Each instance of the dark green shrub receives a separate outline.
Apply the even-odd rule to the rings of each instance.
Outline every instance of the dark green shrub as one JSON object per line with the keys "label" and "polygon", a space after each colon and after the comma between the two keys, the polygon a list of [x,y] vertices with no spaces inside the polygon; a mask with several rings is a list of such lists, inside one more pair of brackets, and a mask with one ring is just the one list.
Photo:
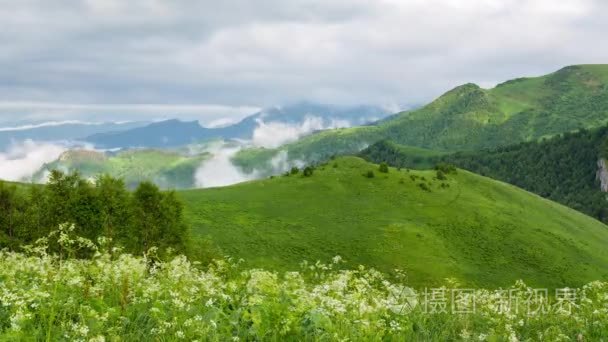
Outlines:
{"label": "dark green shrub", "polygon": [[429,192],[431,191],[430,187],[425,183],[419,183],[419,187],[423,190]]}
{"label": "dark green shrub", "polygon": [[384,162],[382,162],[379,166],[379,172],[384,173],[388,173],[389,171],[388,164]]}
{"label": "dark green shrub", "polygon": [[452,164],[441,162],[442,163],[438,163],[435,167],[435,170],[443,172],[445,174],[455,173],[457,172],[456,167]]}
{"label": "dark green shrub", "polygon": [[309,166],[307,166],[303,171],[303,176],[305,177],[309,177],[313,175],[314,169],[313,167]]}

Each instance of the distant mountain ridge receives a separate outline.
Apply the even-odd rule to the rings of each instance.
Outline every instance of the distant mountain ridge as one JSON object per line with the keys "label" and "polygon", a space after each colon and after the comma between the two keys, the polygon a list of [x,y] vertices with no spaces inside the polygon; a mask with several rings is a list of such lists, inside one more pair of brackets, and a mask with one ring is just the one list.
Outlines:
{"label": "distant mountain ridge", "polygon": [[366,106],[342,107],[309,103],[301,103],[289,106],[269,108],[247,117],[235,124],[223,127],[211,128],[202,127],[197,121],[181,121],[176,119],[153,123],[146,126],[118,132],[108,132],[91,135],[82,139],[101,148],[121,148],[140,147],[157,148],[174,147],[212,139],[251,139],[253,133],[260,121],[267,122],[279,122],[289,124],[301,124],[308,118],[318,118],[322,120],[325,127],[338,126],[360,125],[386,117],[390,113],[380,107]]}
{"label": "distant mountain ridge", "polygon": [[[373,143],[386,139],[399,144],[442,151],[461,151],[500,147],[519,142],[531,141],[583,128],[593,128],[608,124],[608,64],[568,66],[545,76],[510,80],[490,89],[483,89],[472,83],[464,84],[449,91],[427,105],[420,108],[399,113],[379,122],[375,125],[322,132],[308,136],[275,150],[274,154],[285,151],[291,160],[319,161],[337,154],[353,154]],[[246,156],[248,160],[272,156],[271,150],[258,151],[245,151],[236,157]]]}
{"label": "distant mountain ridge", "polygon": [[48,123],[28,124],[24,123],[18,126],[11,125],[11,127],[0,127],[0,151],[4,150],[12,144],[25,140],[44,141],[75,140],[97,133],[111,131],[122,131],[142,126],[147,124],[147,122],[136,122],[114,123],[115,122],[101,123],[67,122],[46,122]]}

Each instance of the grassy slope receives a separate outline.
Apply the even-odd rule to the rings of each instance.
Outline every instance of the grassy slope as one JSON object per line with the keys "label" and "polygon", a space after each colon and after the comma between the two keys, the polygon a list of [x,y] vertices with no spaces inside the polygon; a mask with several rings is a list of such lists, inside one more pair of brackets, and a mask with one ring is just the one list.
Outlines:
{"label": "grassy slope", "polygon": [[409,147],[399,145],[389,141],[381,141],[366,148],[358,155],[372,162],[385,162],[396,167],[423,169],[433,166],[440,162],[446,162],[481,175],[509,183],[587,214],[604,222],[608,222],[608,204],[605,193],[601,191],[599,181],[596,176],[598,159],[606,158],[608,142],[608,125],[600,128],[561,135],[538,142],[527,142],[493,149],[445,154],[424,150],[423,153]]}
{"label": "grassy slope", "polygon": [[147,180],[153,181],[163,188],[190,188],[194,186],[194,173],[203,160],[207,158],[206,154],[195,155],[191,157],[183,155],[177,152],[148,149],[144,150],[132,150],[121,152],[115,155],[101,158],[102,154],[93,152],[88,156],[79,155],[79,151],[72,152],[68,158],[56,161],[47,165],[40,171],[56,169],[67,171],[78,171],[85,177],[93,177],[105,173],[125,180],[127,185],[134,186],[142,181]]}
{"label": "grassy slope", "polygon": [[[454,277],[472,285],[492,286],[507,285],[520,278],[536,286],[579,285],[587,281],[608,278],[608,227],[580,213],[503,183],[462,171],[448,177],[449,188],[441,188],[432,171],[398,171],[392,168],[388,174],[377,173],[374,179],[363,177],[361,173],[378,167],[353,156],[339,159],[317,170],[312,177],[291,176],[251,182],[224,188],[186,191],[179,193],[186,203],[186,216],[193,226],[195,234],[209,237],[229,255],[244,258],[249,265],[294,270],[302,260],[327,260],[339,254],[353,265],[362,264],[388,271],[398,267],[407,270],[412,284],[423,286],[441,283],[445,277]],[[424,191],[410,178],[411,174],[425,177],[431,185],[432,192]]]}
{"label": "grassy slope", "polygon": [[[402,113],[375,126],[369,126],[323,132],[306,137],[297,142],[282,147],[292,159],[319,160],[331,155],[357,152],[361,147],[383,139],[390,139],[400,144],[447,151],[470,150],[508,145],[513,143],[532,140],[578,129],[601,126],[608,122],[608,65],[582,65],[567,67],[548,75],[532,78],[521,78],[505,82],[492,89],[486,90],[472,84],[466,84],[453,89],[422,108]],[[260,163],[264,160],[264,155],[259,154]]]}

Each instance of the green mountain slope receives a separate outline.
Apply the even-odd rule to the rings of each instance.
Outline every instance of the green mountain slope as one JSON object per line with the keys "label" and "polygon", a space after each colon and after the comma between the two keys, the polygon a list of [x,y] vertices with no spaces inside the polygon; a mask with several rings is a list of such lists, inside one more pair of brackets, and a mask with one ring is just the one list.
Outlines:
{"label": "green mountain slope", "polygon": [[608,222],[608,203],[606,193],[602,192],[600,182],[597,176],[599,161],[608,155],[608,126],[592,130],[584,130],[574,133],[569,133],[539,142],[529,142],[493,149],[474,152],[461,152],[450,154],[441,154],[425,150],[423,154],[417,150],[387,141],[381,141],[369,147],[359,154],[366,159],[375,162],[386,162],[396,167],[417,168],[423,169],[441,162],[450,163],[467,170],[512,184],[592,216],[604,222]]}
{"label": "green mountain slope", "polygon": [[[442,283],[447,276],[457,278],[466,284],[488,286],[507,285],[520,278],[536,286],[570,286],[608,277],[608,227],[585,215],[512,186],[460,170],[455,174],[449,174],[447,180],[437,180],[435,171],[411,171],[391,169],[388,173],[378,172],[378,166],[354,157],[344,157],[318,167],[311,178],[300,174],[251,182],[223,188],[184,191],[179,193],[186,204],[185,214],[199,237],[208,239],[225,254],[244,259],[249,265],[285,269],[296,269],[302,260],[328,260],[339,254],[352,265],[364,264],[388,272],[396,268],[406,269],[411,284],[419,286],[428,286]],[[376,177],[370,178],[363,175],[373,169]]]}
{"label": "green mountain slope", "polygon": [[534,140],[582,128],[592,128],[608,123],[608,65],[581,65],[567,67],[546,76],[531,78],[521,78],[505,82],[492,89],[483,89],[473,84],[465,84],[448,92],[429,104],[419,109],[401,113],[376,125],[322,132],[283,147],[288,153],[290,158],[310,161],[319,160],[335,154],[353,153],[367,145],[383,139],[389,139],[400,144],[447,151],[473,150],[503,146],[519,142]]}
{"label": "green mountain slope", "polygon": [[66,152],[57,160],[46,165],[33,176],[34,180],[43,178],[48,171],[55,169],[67,172],[78,171],[84,178],[93,178],[101,174],[105,174],[124,179],[128,187],[134,187],[141,182],[146,180],[151,181],[163,188],[194,188],[194,175],[201,162],[209,157],[208,153],[203,153],[190,156],[185,155],[176,151],[147,149],[137,150],[128,150],[114,154],[84,150],[73,150]]}

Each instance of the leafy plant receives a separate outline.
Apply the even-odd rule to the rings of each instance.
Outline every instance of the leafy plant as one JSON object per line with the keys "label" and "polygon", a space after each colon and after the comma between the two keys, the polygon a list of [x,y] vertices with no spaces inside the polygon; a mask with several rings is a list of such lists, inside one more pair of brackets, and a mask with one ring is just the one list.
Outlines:
{"label": "leafy plant", "polygon": [[379,168],[379,172],[384,173],[388,173],[389,171],[388,164],[386,162],[382,162],[381,164],[380,162]]}

